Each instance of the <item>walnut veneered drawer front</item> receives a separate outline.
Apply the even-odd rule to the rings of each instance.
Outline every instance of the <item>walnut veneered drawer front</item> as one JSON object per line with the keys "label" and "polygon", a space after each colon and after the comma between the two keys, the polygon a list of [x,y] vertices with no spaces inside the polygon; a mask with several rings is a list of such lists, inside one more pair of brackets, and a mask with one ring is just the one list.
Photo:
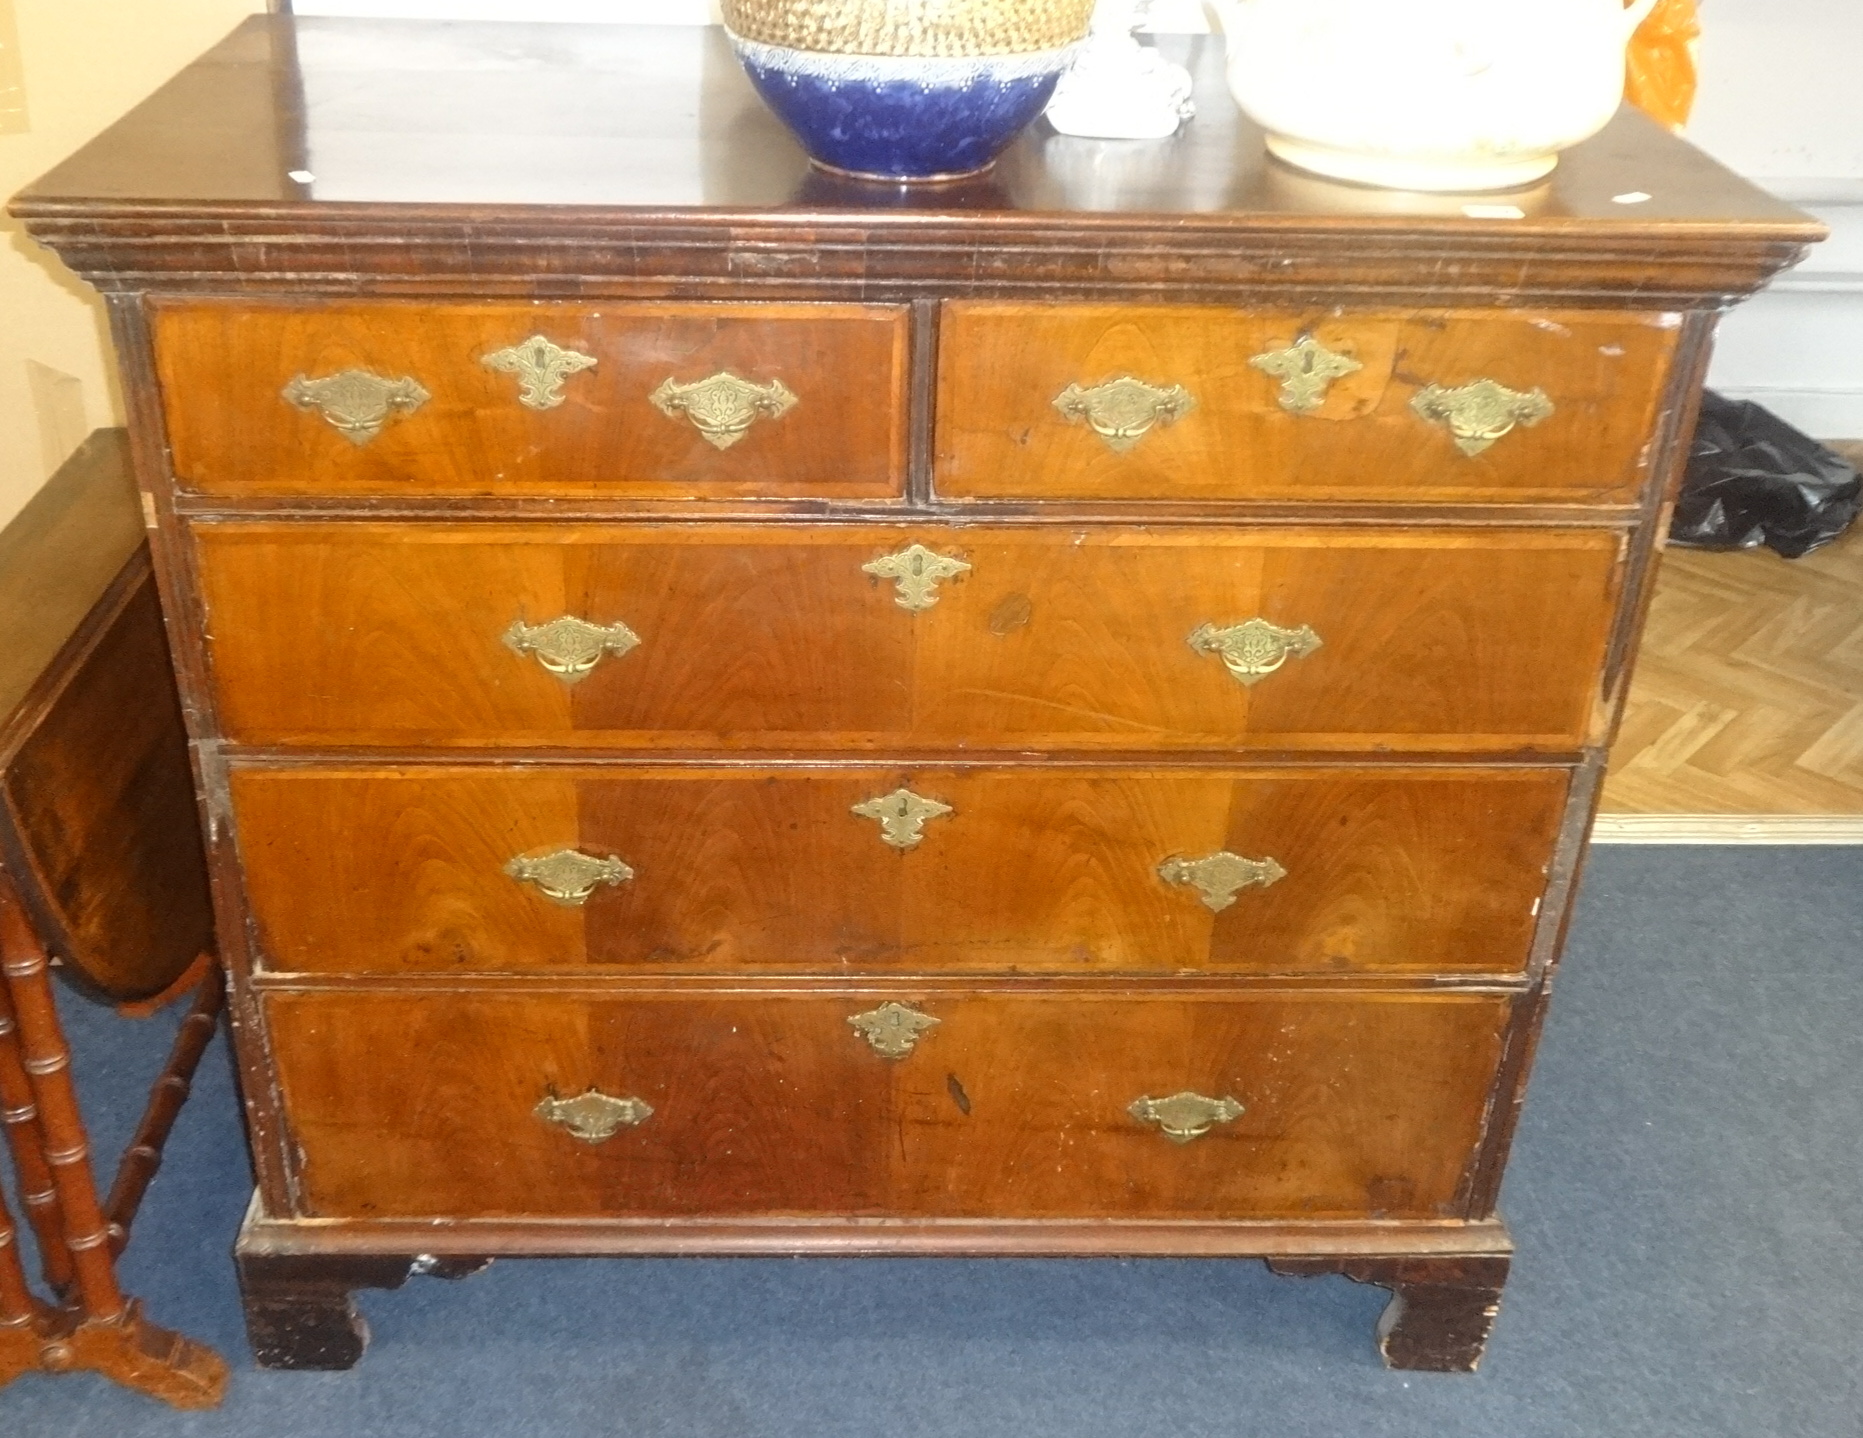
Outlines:
{"label": "walnut veneered drawer front", "polygon": [[902,492],[905,457],[907,326],[900,308],[843,305],[382,303],[293,307],[230,302],[189,302],[155,305],[153,325],[174,469],[182,487],[214,494],[710,497],[888,498]]}
{"label": "walnut veneered drawer front", "polygon": [[935,484],[948,497],[1077,499],[1628,503],[1645,478],[1645,454],[1679,333],[1674,317],[1589,313],[1258,311],[1218,308],[1042,305],[952,302],[941,323]]}
{"label": "walnut veneered drawer front", "polygon": [[618,969],[667,973],[1142,972],[1172,971],[1517,973],[1524,968],[1567,790],[1563,769],[1336,770],[807,768],[302,769],[265,767],[233,770],[235,828],[264,964],[271,970],[324,973],[498,973]]}
{"label": "walnut veneered drawer front", "polygon": [[1272,994],[1250,997],[853,993],[620,997],[276,993],[264,1005],[299,1162],[305,1217],[382,1217],[819,1212],[935,1216],[1453,1217],[1477,1147],[1511,1002],[1503,996]]}
{"label": "walnut veneered drawer front", "polygon": [[218,714],[228,737],[254,744],[850,749],[891,747],[1484,751],[1573,751],[1590,726],[1619,575],[1621,537],[1603,530],[1443,530],[627,525],[594,526],[285,524],[236,522],[196,527]]}

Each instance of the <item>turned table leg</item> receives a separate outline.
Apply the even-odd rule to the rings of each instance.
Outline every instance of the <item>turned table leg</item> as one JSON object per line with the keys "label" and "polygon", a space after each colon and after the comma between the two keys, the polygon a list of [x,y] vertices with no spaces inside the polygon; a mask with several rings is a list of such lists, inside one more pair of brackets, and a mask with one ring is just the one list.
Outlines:
{"label": "turned table leg", "polygon": [[[116,1276],[110,1234],[96,1194],[87,1139],[70,1073],[70,1058],[48,979],[46,956],[7,877],[0,872],[0,1018],[9,1052],[25,1072],[37,1116],[33,1125],[8,1128],[15,1145],[38,1146],[56,1198],[57,1234],[71,1276],[72,1300],[58,1309],[41,1309],[31,1327],[37,1332],[35,1366],[50,1372],[91,1371],[181,1408],[212,1408],[222,1399],[227,1377],[226,1363],[210,1349],[145,1320],[139,1305],[123,1294]],[[14,1280],[24,1281],[10,1214],[5,1222],[12,1263],[0,1258],[0,1300],[10,1312],[18,1309]],[[13,1338],[26,1330],[13,1322]]]}
{"label": "turned table leg", "polygon": [[64,1225],[52,1176],[44,1151],[45,1146],[30,1077],[26,1070],[17,1026],[3,981],[0,977],[0,1118],[19,1179],[26,1218],[35,1232],[46,1282],[61,1301],[69,1295],[74,1277],[70,1256],[64,1245]]}
{"label": "turned table leg", "polygon": [[111,1192],[104,1206],[112,1255],[120,1256],[128,1244],[129,1231],[145,1195],[163,1160],[163,1151],[175,1123],[190,1094],[193,1076],[218,1026],[225,999],[225,978],[217,962],[211,962],[197,985],[194,1002],[175,1039],[167,1065],[156,1082],[134,1137],[122,1156]]}
{"label": "turned table leg", "polygon": [[1272,1259],[1268,1265],[1272,1271],[1293,1277],[1334,1273],[1390,1290],[1392,1296],[1379,1321],[1376,1336],[1385,1364],[1394,1369],[1446,1372],[1473,1372],[1483,1356],[1511,1262],[1505,1253],[1469,1256],[1382,1258]]}
{"label": "turned table leg", "polygon": [[40,1347],[40,1310],[30,1290],[17,1239],[17,1230],[3,1188],[0,1184],[0,1387],[37,1366]]}

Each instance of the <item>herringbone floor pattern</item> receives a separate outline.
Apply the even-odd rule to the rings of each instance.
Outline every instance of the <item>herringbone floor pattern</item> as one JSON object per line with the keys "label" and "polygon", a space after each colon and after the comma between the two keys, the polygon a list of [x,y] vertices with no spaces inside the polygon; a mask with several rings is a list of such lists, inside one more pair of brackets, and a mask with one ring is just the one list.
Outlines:
{"label": "herringbone floor pattern", "polygon": [[[1663,559],[1643,647],[1602,800],[1606,813],[1651,814],[1863,815],[1863,524],[1836,543],[1803,559],[1786,562],[1765,549],[1730,553],[1670,550]],[[1837,446],[1854,462],[1863,462],[1863,443]]]}

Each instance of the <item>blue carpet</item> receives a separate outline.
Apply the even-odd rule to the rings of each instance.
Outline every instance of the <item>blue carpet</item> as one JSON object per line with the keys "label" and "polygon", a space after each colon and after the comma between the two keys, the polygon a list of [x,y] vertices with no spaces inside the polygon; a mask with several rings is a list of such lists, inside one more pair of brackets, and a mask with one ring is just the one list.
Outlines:
{"label": "blue carpet", "polygon": [[[1276,1279],[1252,1262],[668,1260],[508,1262],[461,1284],[418,1279],[399,1292],[364,1295],[376,1342],[358,1370],[344,1374],[260,1373],[245,1350],[227,1251],[245,1202],[244,1158],[223,1054],[211,1053],[123,1269],[157,1319],[219,1346],[236,1364],[228,1405],[216,1414],[177,1414],[88,1378],[28,1377],[0,1395],[0,1432],[8,1436],[264,1435],[268,1438],[490,1438],[621,1433],[672,1438],[873,1438],[877,1434],[1039,1438],[1418,1438],[1856,1438],[1863,1430],[1863,1204],[1857,1182],[1863,1123],[1863,849],[1603,849],[1594,857],[1503,1201],[1520,1249],[1489,1357],[1477,1377],[1387,1374],[1370,1344],[1383,1293],[1339,1280]],[[116,1152],[172,1028],[172,1017],[132,1026],[73,1000],[64,1003],[99,1151]]]}

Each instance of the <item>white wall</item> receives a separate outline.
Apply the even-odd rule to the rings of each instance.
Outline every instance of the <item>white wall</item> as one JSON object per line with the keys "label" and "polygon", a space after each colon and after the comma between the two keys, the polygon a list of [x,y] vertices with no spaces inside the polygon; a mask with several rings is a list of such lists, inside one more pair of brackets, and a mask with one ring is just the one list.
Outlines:
{"label": "white wall", "polygon": [[1819,438],[1863,438],[1863,4],[1856,0],[1702,0],[1701,96],[1689,128],[1689,137],[1730,166],[1827,221],[1834,235],[1801,266],[1724,320],[1709,383],[1723,391],[1761,401]]}
{"label": "white wall", "polygon": [[[0,200],[10,195],[61,160],[147,95],[252,11],[265,9],[265,0],[0,0],[0,25],[18,44],[7,60],[20,81],[11,104],[12,124],[0,126]],[[101,302],[51,255],[28,240],[15,222],[0,217],[0,525],[6,522],[93,427],[122,422]]]}
{"label": "white wall", "polygon": [[1700,0],[1704,32],[1700,55],[1701,89],[1689,137],[1739,172],[1790,189],[1828,190],[1834,180],[1851,188],[1852,197],[1863,201],[1863,6],[1856,0]]}
{"label": "white wall", "polygon": [[519,20],[529,22],[620,23],[681,25],[715,23],[718,19],[716,0],[297,0],[287,7],[299,15],[458,20]]}
{"label": "white wall", "polygon": [[1832,238],[1814,249],[1805,264],[1776,280],[1770,289],[1723,318],[1709,383],[1723,392],[1760,401],[1811,435],[1826,439],[1863,439],[1863,205],[1807,203],[1807,207],[1832,227]]}

